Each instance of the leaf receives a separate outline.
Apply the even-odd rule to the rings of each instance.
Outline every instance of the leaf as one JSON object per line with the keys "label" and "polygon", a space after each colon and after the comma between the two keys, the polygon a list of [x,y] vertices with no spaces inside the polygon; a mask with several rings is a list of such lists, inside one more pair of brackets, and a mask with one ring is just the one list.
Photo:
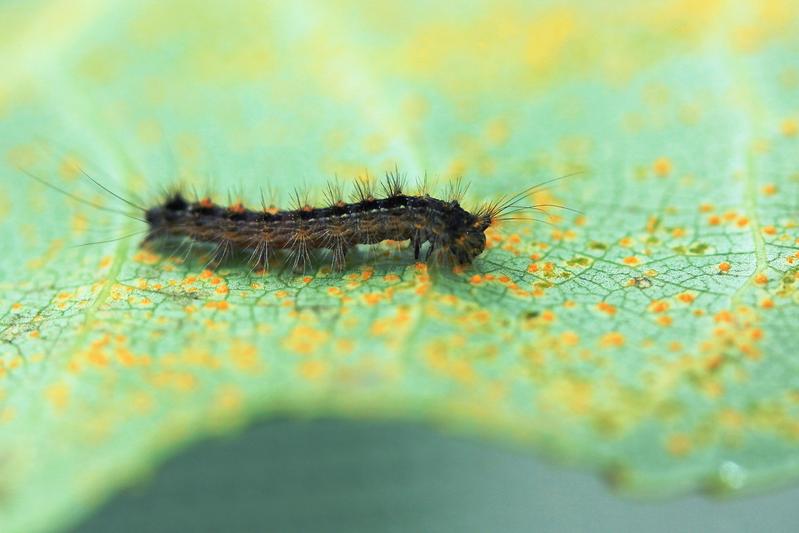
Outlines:
{"label": "leaf", "polygon": [[[278,413],[411,419],[469,430],[605,473],[621,490],[658,496],[698,489],[742,491],[793,480],[798,470],[799,394],[795,361],[799,300],[797,128],[799,72],[793,64],[798,22],[790,3],[625,3],[611,12],[580,1],[531,7],[522,3],[477,2],[455,10],[414,2],[401,7],[343,1],[328,5],[166,3],[105,9],[97,2],[41,3],[24,10],[0,6],[4,79],[0,83],[0,142],[3,155],[0,207],[4,252],[0,257],[0,513],[5,531],[51,530],[82,517],[114,490],[187,443],[212,433],[229,433],[252,419]],[[127,207],[79,176],[78,164],[110,188],[153,203],[160,188],[179,181],[256,199],[259,185],[285,193],[301,184],[320,191],[326,177],[379,173],[397,165],[411,175],[466,176],[475,200],[499,196],[575,170],[584,171],[532,199],[582,210],[550,212],[550,223],[504,224],[489,234],[490,247],[467,273],[434,272],[385,245],[341,274],[320,271],[306,277],[272,272],[262,278],[238,267],[206,272],[196,265],[164,262],[137,248],[136,237],[76,248],[71,245],[119,237],[144,228],[139,222],[89,207],[23,176],[20,166],[89,201],[117,210]]]}

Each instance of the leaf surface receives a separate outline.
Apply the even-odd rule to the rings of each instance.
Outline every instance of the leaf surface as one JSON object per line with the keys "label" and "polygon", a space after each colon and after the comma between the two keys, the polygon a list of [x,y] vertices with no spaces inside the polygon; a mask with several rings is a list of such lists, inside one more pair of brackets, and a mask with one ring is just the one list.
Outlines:
{"label": "leaf surface", "polygon": [[[458,11],[415,1],[401,7],[343,1],[332,3],[219,4],[187,2],[114,5],[92,1],[1,6],[0,152],[0,217],[4,246],[0,259],[0,510],[5,531],[49,530],[85,514],[114,489],[194,438],[233,431],[247,421],[274,413],[410,419],[466,429],[603,472],[625,491],[664,495],[701,488],[741,490],[792,480],[799,469],[799,382],[795,349],[799,319],[799,205],[797,20],[789,2],[621,3],[608,12],[589,2],[550,3],[472,2]],[[322,269],[303,276],[273,271],[261,276],[234,266],[211,272],[192,262],[165,261],[138,248],[137,237],[78,247],[144,230],[143,223],[85,205],[27,178],[20,167],[85,200],[119,211],[128,207],[82,178],[79,166],[115,191],[152,206],[160,190],[178,182],[259,203],[259,188],[287,197],[296,186],[318,192],[328,178],[380,173],[396,165],[411,176],[466,177],[473,201],[493,198],[572,171],[583,171],[530,198],[582,211],[551,210],[542,223],[507,223],[489,231],[489,248],[467,272],[453,273],[414,264],[407,246],[362,250],[343,275]]]}

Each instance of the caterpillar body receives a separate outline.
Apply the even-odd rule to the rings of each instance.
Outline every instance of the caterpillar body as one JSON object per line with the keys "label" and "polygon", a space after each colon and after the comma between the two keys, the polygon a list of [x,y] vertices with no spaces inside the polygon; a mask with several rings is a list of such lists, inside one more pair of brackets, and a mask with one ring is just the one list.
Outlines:
{"label": "caterpillar body", "polygon": [[[382,183],[382,196],[376,196],[369,180],[356,180],[354,197],[346,203],[340,186],[333,182],[327,186],[326,205],[313,207],[295,191],[292,209],[283,210],[263,203],[260,210],[249,209],[239,202],[228,205],[218,205],[209,197],[189,199],[179,190],[167,193],[162,201],[153,207],[145,208],[115,193],[84,172],[85,176],[100,188],[141,213],[133,217],[148,225],[142,247],[157,247],[176,240],[213,248],[209,266],[217,266],[233,255],[247,254],[254,268],[268,269],[270,258],[280,251],[286,255],[287,263],[296,271],[305,271],[312,262],[312,253],[323,248],[330,252],[332,270],[344,270],[348,252],[358,245],[371,245],[386,241],[410,241],[415,260],[420,260],[425,245],[424,261],[435,257],[441,261],[463,266],[471,264],[486,248],[485,231],[500,220],[536,220],[517,216],[520,211],[543,211],[545,207],[564,207],[553,204],[526,205],[527,196],[542,186],[565,177],[550,180],[492,202],[484,203],[471,212],[460,205],[467,188],[459,179],[451,185],[446,199],[439,199],[428,194],[424,185],[418,194],[405,194],[404,178],[395,171],[387,173]],[[77,200],[83,200],[29,173],[32,178]]]}

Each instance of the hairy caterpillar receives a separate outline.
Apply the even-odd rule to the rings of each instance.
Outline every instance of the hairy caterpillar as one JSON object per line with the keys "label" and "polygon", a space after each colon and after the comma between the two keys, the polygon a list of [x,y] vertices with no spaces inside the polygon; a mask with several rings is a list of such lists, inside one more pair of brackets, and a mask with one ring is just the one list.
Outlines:
{"label": "hairy caterpillar", "polygon": [[[312,262],[312,252],[321,249],[330,250],[332,270],[344,270],[348,252],[357,245],[370,245],[386,241],[410,241],[416,261],[421,259],[423,245],[428,244],[424,260],[429,261],[433,256],[456,265],[470,265],[486,248],[485,230],[502,220],[518,220],[521,211],[543,211],[545,207],[569,208],[553,204],[526,205],[525,198],[543,186],[563,178],[556,178],[481,205],[471,212],[460,205],[467,188],[459,179],[451,183],[446,199],[438,199],[427,193],[424,184],[416,194],[405,194],[405,179],[397,170],[387,173],[381,184],[382,195],[376,196],[372,182],[365,179],[355,180],[352,202],[346,202],[341,187],[336,183],[329,183],[325,192],[325,206],[313,207],[295,190],[292,209],[281,210],[262,201],[261,209],[251,210],[239,202],[226,206],[215,204],[210,197],[189,199],[179,189],[167,193],[161,202],[152,207],[143,207],[115,193],[84,172],[85,176],[100,188],[139,212],[135,217],[148,225],[142,247],[157,246],[174,241],[211,247],[210,265],[219,265],[234,255],[246,253],[253,268],[268,268],[270,258],[279,251],[285,252],[287,263],[296,271],[305,271]],[[29,173],[32,178],[77,200],[87,202]]]}

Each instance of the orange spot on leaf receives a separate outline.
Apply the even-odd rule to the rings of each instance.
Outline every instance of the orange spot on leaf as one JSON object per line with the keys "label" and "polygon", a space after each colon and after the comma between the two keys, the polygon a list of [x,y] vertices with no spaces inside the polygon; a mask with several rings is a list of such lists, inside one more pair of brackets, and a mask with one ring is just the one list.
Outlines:
{"label": "orange spot on leaf", "polygon": [[363,300],[369,305],[375,305],[379,303],[384,298],[382,294],[378,293],[368,293],[363,295]]}
{"label": "orange spot on leaf", "polygon": [[771,196],[777,193],[778,189],[776,185],[774,184],[765,184],[761,189],[761,193],[766,196]]}
{"label": "orange spot on leaf", "polygon": [[571,346],[576,346],[579,342],[579,336],[575,332],[571,331],[565,331],[561,336],[561,340],[564,345]]}
{"label": "orange spot on leaf", "polygon": [[299,371],[300,375],[305,378],[311,380],[315,380],[321,378],[327,370],[325,363],[315,360],[311,361],[306,361],[300,364]]}
{"label": "orange spot on leaf", "polygon": [[727,310],[723,310],[714,315],[714,320],[718,323],[733,323],[733,316],[731,312]]}
{"label": "orange spot on leaf", "polygon": [[616,312],[616,308],[614,305],[606,303],[607,302],[599,302],[596,307],[599,311],[607,314],[613,316]]}
{"label": "orange spot on leaf", "polygon": [[620,347],[624,345],[626,339],[622,333],[615,331],[607,333],[600,338],[600,345],[604,347]]}
{"label": "orange spot on leaf", "polygon": [[684,303],[688,304],[692,303],[695,299],[694,295],[690,293],[682,293],[677,296],[678,299]]}
{"label": "orange spot on leaf", "polygon": [[782,134],[787,137],[792,137],[796,136],[799,131],[799,123],[796,119],[790,118],[791,119],[786,119],[781,123],[780,128]]}
{"label": "orange spot on leaf", "polygon": [[664,177],[671,173],[672,169],[672,164],[671,160],[665,157],[660,157],[654,161],[652,167],[654,172],[657,176]]}
{"label": "orange spot on leaf", "polygon": [[667,439],[666,448],[669,453],[676,456],[686,456],[691,452],[693,445],[689,437],[683,434],[674,434]]}
{"label": "orange spot on leaf", "polygon": [[666,311],[670,308],[668,302],[661,300],[657,300],[652,302],[649,306],[649,311],[653,313],[661,313]]}

